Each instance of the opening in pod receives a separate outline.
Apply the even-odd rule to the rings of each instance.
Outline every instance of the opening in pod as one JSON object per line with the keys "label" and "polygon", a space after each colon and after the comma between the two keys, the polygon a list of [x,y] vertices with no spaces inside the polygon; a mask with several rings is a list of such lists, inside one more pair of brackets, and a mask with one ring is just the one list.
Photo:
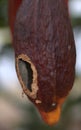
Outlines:
{"label": "opening in pod", "polygon": [[22,60],[23,59],[19,59],[18,63],[19,69],[20,74],[23,82],[26,88],[31,92],[32,92],[32,89],[31,85],[33,81],[33,72],[31,68],[31,64],[27,62]]}
{"label": "opening in pod", "polygon": [[35,66],[32,62],[31,59],[26,55],[23,54],[19,55],[16,59],[16,69],[18,77],[19,80],[23,90],[26,95],[33,99],[36,99],[37,97],[38,86],[37,83],[37,71]]}

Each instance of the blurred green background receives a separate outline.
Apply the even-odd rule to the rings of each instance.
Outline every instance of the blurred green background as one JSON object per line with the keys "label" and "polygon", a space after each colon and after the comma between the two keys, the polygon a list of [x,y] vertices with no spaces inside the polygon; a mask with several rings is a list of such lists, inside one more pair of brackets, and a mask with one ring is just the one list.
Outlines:
{"label": "blurred green background", "polygon": [[45,124],[44,123],[41,119],[41,118],[36,109],[33,105],[22,92],[19,82],[16,75],[15,68],[14,51],[12,45],[12,41],[10,29],[8,23],[8,0],[0,0],[0,130],[81,130],[81,0],[69,0],[68,7],[69,5],[69,11],[72,23],[74,34],[75,41],[76,45],[77,56],[76,65],[76,75],[75,82],[73,88],[70,93],[67,99],[62,108],[62,112],[60,120],[56,126],[50,127]]}

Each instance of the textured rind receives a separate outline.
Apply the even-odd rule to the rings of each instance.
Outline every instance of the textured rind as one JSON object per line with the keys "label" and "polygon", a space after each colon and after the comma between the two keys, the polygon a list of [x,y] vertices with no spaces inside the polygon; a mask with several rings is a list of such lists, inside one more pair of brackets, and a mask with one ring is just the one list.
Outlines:
{"label": "textured rind", "polygon": [[[16,57],[17,57],[21,54],[23,54],[27,55],[35,66],[37,71],[38,77],[38,85],[39,89],[37,94],[37,98],[42,101],[42,106],[40,103],[38,107],[46,111],[50,111],[52,110],[51,105],[54,101],[57,105],[58,103],[58,99],[62,98],[67,96],[73,85],[75,74],[75,60],[76,56],[75,49],[73,34],[68,12],[67,6],[65,0],[24,0],[21,7],[20,7],[16,20],[14,38],[14,45]],[[32,99],[31,100],[34,102]]]}

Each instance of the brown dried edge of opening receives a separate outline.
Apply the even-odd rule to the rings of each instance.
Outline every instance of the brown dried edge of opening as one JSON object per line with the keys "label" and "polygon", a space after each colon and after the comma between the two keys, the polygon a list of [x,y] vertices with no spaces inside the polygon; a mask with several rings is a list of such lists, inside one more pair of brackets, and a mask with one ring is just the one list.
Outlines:
{"label": "brown dried edge of opening", "polygon": [[[19,55],[16,59],[16,69],[19,80],[21,85],[22,85],[22,90],[23,88],[24,93],[33,99],[36,99],[37,95],[38,88],[37,83],[37,73],[36,69],[34,65],[31,61],[29,57],[26,55],[23,54]],[[22,78],[20,74],[18,64],[18,60],[20,60],[20,59],[24,61],[29,63],[31,66],[31,68],[33,72],[33,83],[31,85],[32,92],[29,91],[25,85],[22,80]]]}

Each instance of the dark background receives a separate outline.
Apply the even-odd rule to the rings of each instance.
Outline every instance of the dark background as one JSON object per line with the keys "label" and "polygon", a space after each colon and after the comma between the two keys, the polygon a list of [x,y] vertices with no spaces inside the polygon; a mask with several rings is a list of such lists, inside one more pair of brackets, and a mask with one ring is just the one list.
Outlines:
{"label": "dark background", "polygon": [[12,39],[10,29],[8,23],[8,0],[0,0],[0,130],[81,130],[81,0],[69,0],[68,6],[69,4],[69,10],[72,24],[74,35],[76,46],[77,55],[76,66],[76,73],[75,82],[73,88],[70,93],[67,99],[62,108],[62,112],[60,120],[56,126],[50,127],[45,124],[44,123],[41,119],[39,114],[35,107],[29,101],[25,95],[23,95],[22,90],[20,86],[19,82],[16,75],[15,68],[14,53],[12,45]]}

